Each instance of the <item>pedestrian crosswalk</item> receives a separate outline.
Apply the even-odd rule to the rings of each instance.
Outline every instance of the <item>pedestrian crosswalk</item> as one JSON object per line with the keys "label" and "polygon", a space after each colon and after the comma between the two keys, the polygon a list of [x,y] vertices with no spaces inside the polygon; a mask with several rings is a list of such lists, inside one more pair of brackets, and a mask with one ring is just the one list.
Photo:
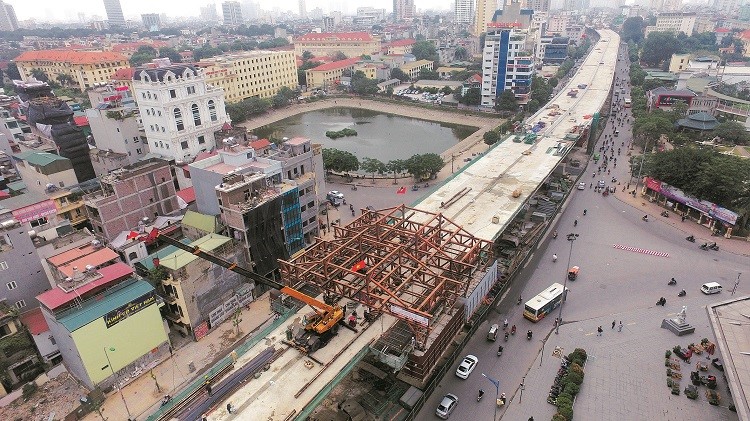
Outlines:
{"label": "pedestrian crosswalk", "polygon": [[669,253],[651,250],[635,247],[628,246],[617,244],[613,244],[613,248],[628,251],[640,253],[654,256],[659,257],[669,257]]}

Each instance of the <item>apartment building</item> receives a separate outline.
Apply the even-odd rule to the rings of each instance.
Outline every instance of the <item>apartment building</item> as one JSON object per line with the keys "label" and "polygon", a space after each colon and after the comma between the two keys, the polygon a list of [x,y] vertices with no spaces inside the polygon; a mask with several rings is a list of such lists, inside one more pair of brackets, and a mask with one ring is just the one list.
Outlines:
{"label": "apartment building", "polygon": [[223,89],[225,102],[237,102],[251,97],[270,98],[276,95],[282,87],[297,88],[298,84],[296,58],[293,51],[250,51],[224,55],[202,60],[195,65],[201,69],[207,84]]}
{"label": "apartment building", "polygon": [[23,326],[17,312],[13,311],[8,303],[0,301],[0,371],[0,375],[3,379],[4,384],[0,386],[0,396],[7,396],[5,386],[12,390],[22,386],[35,378],[40,369],[43,371],[33,343]]}
{"label": "apartment building", "polygon": [[425,70],[432,71],[434,66],[434,62],[427,60],[416,60],[418,61],[408,62],[400,66],[400,69],[406,74],[407,74],[412,81],[419,79],[420,72],[424,69]]}
{"label": "apartment building", "polygon": [[74,87],[84,91],[89,88],[109,82],[117,70],[129,67],[128,60],[124,55],[112,52],[96,51],[50,50],[36,50],[34,51],[27,51],[16,57],[14,61],[17,65],[20,74],[23,80],[30,78],[32,69],[41,69],[53,80],[58,74],[65,74],[73,78]]}
{"label": "apartment building", "polygon": [[414,0],[393,0],[393,19],[396,23],[405,21],[409,21],[415,18],[416,13],[416,9],[415,5]]}
{"label": "apartment building", "polygon": [[550,0],[527,0],[528,8],[532,9],[535,12],[549,12],[550,8]]}
{"label": "apartment building", "polygon": [[[158,291],[165,301],[165,316],[171,327],[185,334],[190,335],[197,341],[222,322],[233,315],[236,310],[252,301],[254,284],[247,279],[234,272],[173,246],[169,246],[138,263],[148,271],[157,266],[164,274],[163,279],[158,287]],[[243,249],[230,238],[222,235],[212,233],[189,243],[193,246],[244,267],[248,267]]]}
{"label": "apartment building", "polygon": [[153,32],[157,32],[161,29],[161,24],[160,15],[155,13],[151,13],[147,14],[141,14],[142,22],[147,31]]}
{"label": "apartment building", "polygon": [[492,22],[495,12],[498,8],[498,0],[476,0],[474,22],[472,33],[476,36],[478,36],[486,31],[486,27],[487,23]]}
{"label": "apartment building", "polygon": [[489,28],[483,52],[482,95],[481,107],[494,107],[496,98],[505,90],[509,89],[513,91],[517,100],[522,103],[528,102],[530,87],[533,74],[533,58],[531,54],[525,51],[526,32],[513,28],[496,28]]}
{"label": "apartment building", "polygon": [[179,163],[189,161],[203,151],[211,150],[216,146],[214,135],[229,119],[225,110],[223,89],[207,84],[206,79],[195,66],[187,64],[179,64],[160,67],[138,69],[134,75],[133,87],[150,151],[174,160]]}
{"label": "apartment building", "polygon": [[110,241],[123,231],[136,229],[143,220],[151,220],[159,216],[171,215],[179,211],[173,174],[168,162],[160,159],[151,158],[122,168],[100,178],[101,192],[85,195],[84,200],[87,214],[96,235],[103,237]]}
{"label": "apartment building", "polygon": [[227,26],[238,26],[244,23],[242,13],[242,6],[240,2],[234,1],[226,1],[221,4],[222,10],[223,20],[223,24]]}
{"label": "apartment building", "polygon": [[125,28],[126,24],[123,12],[121,7],[120,0],[103,0],[107,17],[107,21],[110,28]]}
{"label": "apartment building", "polygon": [[370,33],[364,32],[343,32],[339,33],[309,33],[294,40],[295,55],[300,56],[306,51],[310,51],[314,56],[333,56],[340,51],[349,58],[359,57],[363,55],[371,55],[380,51],[380,39],[373,37]]}
{"label": "apartment building", "polygon": [[652,32],[664,32],[683,33],[689,36],[693,34],[695,28],[697,15],[694,13],[687,13],[676,12],[672,13],[660,13],[657,17],[655,26],[650,26],[645,29],[646,36]]}
{"label": "apartment building", "polygon": [[18,23],[14,8],[13,6],[2,1],[0,1],[0,31],[5,31],[9,32],[14,31],[18,29]]}
{"label": "apartment building", "polygon": [[399,55],[410,54],[414,45],[417,41],[414,39],[402,39],[389,42],[383,49],[387,55]]}
{"label": "apartment building", "polygon": [[474,0],[455,0],[454,5],[454,23],[461,25],[472,25],[474,18]]}
{"label": "apartment building", "polygon": [[24,181],[29,191],[44,194],[53,188],[60,187],[66,187],[78,184],[78,181],[70,159],[54,154],[46,152],[28,151],[13,155],[16,168],[19,174]]}

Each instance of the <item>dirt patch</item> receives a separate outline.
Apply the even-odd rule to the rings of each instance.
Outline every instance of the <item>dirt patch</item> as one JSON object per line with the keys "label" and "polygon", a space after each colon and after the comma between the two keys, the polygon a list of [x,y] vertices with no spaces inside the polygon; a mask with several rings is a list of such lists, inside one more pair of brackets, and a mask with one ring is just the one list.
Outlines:
{"label": "dirt patch", "polygon": [[87,395],[87,391],[82,387],[66,372],[49,381],[43,385],[25,402],[23,398],[19,398],[7,406],[0,409],[0,419],[8,421],[43,421],[49,419],[50,415],[54,414],[53,419],[60,420],[80,406],[79,398]]}

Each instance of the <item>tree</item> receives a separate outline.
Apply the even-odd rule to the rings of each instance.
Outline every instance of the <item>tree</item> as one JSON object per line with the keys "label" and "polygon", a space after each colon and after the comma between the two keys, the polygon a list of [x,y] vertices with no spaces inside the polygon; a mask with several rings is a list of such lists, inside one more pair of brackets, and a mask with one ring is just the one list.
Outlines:
{"label": "tree", "polygon": [[678,119],[684,118],[687,114],[689,108],[686,102],[682,100],[676,100],[672,105],[671,109],[670,114],[672,114],[671,119],[674,124]]}
{"label": "tree", "polygon": [[672,133],[673,127],[673,123],[665,116],[657,114],[648,114],[641,117],[636,118],[634,123],[633,130],[635,143],[642,146],[650,144],[652,147],[662,134],[669,135]]}
{"label": "tree", "polygon": [[352,75],[351,82],[351,87],[353,92],[359,95],[372,95],[377,93],[379,89],[377,85],[377,80],[367,78],[364,72],[358,70]]}
{"label": "tree", "polygon": [[21,76],[16,63],[12,62],[7,64],[7,76],[12,80],[21,80]]}
{"label": "tree", "polygon": [[492,145],[496,143],[499,140],[500,136],[496,131],[492,130],[485,132],[483,136],[484,142],[488,145]]}
{"label": "tree", "polygon": [[463,47],[459,46],[460,47],[456,47],[454,54],[455,60],[460,61],[464,61],[469,59],[469,54],[467,50]]}
{"label": "tree", "polygon": [[409,80],[409,76],[401,69],[399,68],[395,68],[391,70],[390,77],[394,79],[398,79],[402,82],[405,82]]}
{"label": "tree", "polygon": [[361,168],[366,172],[372,174],[372,181],[374,182],[376,173],[383,175],[387,170],[386,164],[379,160],[373,158],[365,157],[361,164]]}
{"label": "tree", "polygon": [[631,42],[640,43],[643,39],[643,35],[644,23],[643,18],[639,16],[634,16],[636,17],[631,17],[625,20],[622,27],[621,36],[624,42]]}
{"label": "tree", "polygon": [[31,75],[36,79],[43,82],[49,82],[49,78],[47,74],[42,70],[37,68],[33,68],[31,71]]}
{"label": "tree", "polygon": [[426,153],[428,154],[415,155],[404,161],[405,169],[414,177],[418,179],[429,179],[435,176],[445,164],[445,163],[439,155],[432,153]]}
{"label": "tree", "polygon": [[245,121],[248,117],[248,113],[246,108],[240,103],[226,103],[225,106],[226,112],[229,116],[233,123],[237,123]]}
{"label": "tree", "polygon": [[345,60],[348,58],[343,52],[339,51],[335,53],[333,57],[335,61]]}
{"label": "tree", "polygon": [[275,108],[281,108],[289,104],[289,100],[282,94],[281,93],[277,93],[272,99],[272,107]]}
{"label": "tree", "polygon": [[418,78],[424,80],[435,80],[439,79],[439,75],[438,72],[430,70],[424,68],[420,70]]}
{"label": "tree", "polygon": [[307,61],[314,57],[313,56],[312,52],[305,50],[306,51],[303,51],[301,58],[302,56],[303,61]]}
{"label": "tree", "polygon": [[750,140],[750,136],[742,124],[734,121],[726,121],[728,122],[719,123],[713,131],[713,135],[720,137],[724,142],[739,145],[746,145]]}
{"label": "tree", "polygon": [[324,167],[328,171],[332,171],[344,173],[358,170],[360,166],[358,159],[354,155],[349,152],[343,151],[333,148],[324,148],[322,152]]}
{"label": "tree", "polygon": [[680,47],[679,42],[673,33],[669,32],[651,32],[645,40],[641,54],[641,60],[649,66],[660,67],[662,63],[669,60],[674,53],[678,51]]}
{"label": "tree", "polygon": [[405,165],[403,160],[397,159],[389,161],[386,165],[387,170],[393,173],[394,180],[394,184],[397,184],[397,175],[405,170]]}
{"label": "tree", "polygon": [[60,84],[62,86],[68,86],[74,84],[75,84],[75,79],[71,76],[67,74],[62,73],[58,73],[55,78]]}
{"label": "tree", "polygon": [[173,48],[168,47],[164,47],[159,50],[159,58],[169,58],[172,63],[178,63],[182,62],[182,56]]}
{"label": "tree", "polygon": [[495,108],[498,111],[514,111],[518,110],[518,104],[514,94],[512,90],[508,89],[502,91],[500,95],[497,96]]}
{"label": "tree", "polygon": [[461,97],[461,103],[471,106],[477,106],[481,104],[481,92],[480,88],[469,88]]}
{"label": "tree", "polygon": [[323,63],[316,61],[305,61],[298,69],[298,84],[301,86],[307,86],[306,75],[306,70],[311,69],[317,67]]}
{"label": "tree", "polygon": [[539,100],[535,99],[530,99],[532,100],[529,100],[526,106],[527,111],[530,113],[534,113],[540,109],[541,105]]}
{"label": "tree", "polygon": [[450,95],[453,91],[449,86],[445,86],[439,91],[442,93],[446,95]]}
{"label": "tree", "polygon": [[249,116],[256,115],[265,113],[271,105],[268,100],[256,97],[252,97],[242,101],[242,105],[247,111]]}
{"label": "tree", "polygon": [[548,85],[553,88],[557,87],[558,83],[559,85],[559,81],[557,78],[553,77],[551,77],[547,82]]}
{"label": "tree", "polygon": [[417,41],[412,47],[412,53],[416,58],[418,60],[429,60],[434,62],[439,61],[439,58],[435,46],[432,42],[428,41]]}

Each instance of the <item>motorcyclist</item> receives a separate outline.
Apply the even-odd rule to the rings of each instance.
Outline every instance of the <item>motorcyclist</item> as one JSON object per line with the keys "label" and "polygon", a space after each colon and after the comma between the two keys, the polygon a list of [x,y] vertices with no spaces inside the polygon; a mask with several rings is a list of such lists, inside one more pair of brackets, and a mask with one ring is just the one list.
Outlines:
{"label": "motorcyclist", "polygon": [[507,328],[509,323],[507,318],[506,318],[503,323],[503,327],[506,328]]}
{"label": "motorcyclist", "polygon": [[556,254],[553,254],[552,258],[553,262],[556,262],[557,258],[558,258]]}
{"label": "motorcyclist", "polygon": [[553,238],[556,239],[558,235],[558,232],[555,230],[553,233]]}
{"label": "motorcyclist", "polygon": [[648,221],[648,215],[644,215],[642,218],[643,221]]}
{"label": "motorcyclist", "polygon": [[500,345],[498,349],[498,353],[502,353],[504,349],[502,345]]}
{"label": "motorcyclist", "polygon": [[511,329],[511,334],[514,334],[516,331],[516,325],[514,324]]}
{"label": "motorcyclist", "polygon": [[479,389],[478,397],[481,399],[481,398],[484,394],[485,393],[483,389]]}
{"label": "motorcyclist", "polygon": [[576,218],[574,221],[574,226],[577,226],[578,222]]}
{"label": "motorcyclist", "polygon": [[584,209],[583,212],[584,217],[587,213],[587,209]]}

